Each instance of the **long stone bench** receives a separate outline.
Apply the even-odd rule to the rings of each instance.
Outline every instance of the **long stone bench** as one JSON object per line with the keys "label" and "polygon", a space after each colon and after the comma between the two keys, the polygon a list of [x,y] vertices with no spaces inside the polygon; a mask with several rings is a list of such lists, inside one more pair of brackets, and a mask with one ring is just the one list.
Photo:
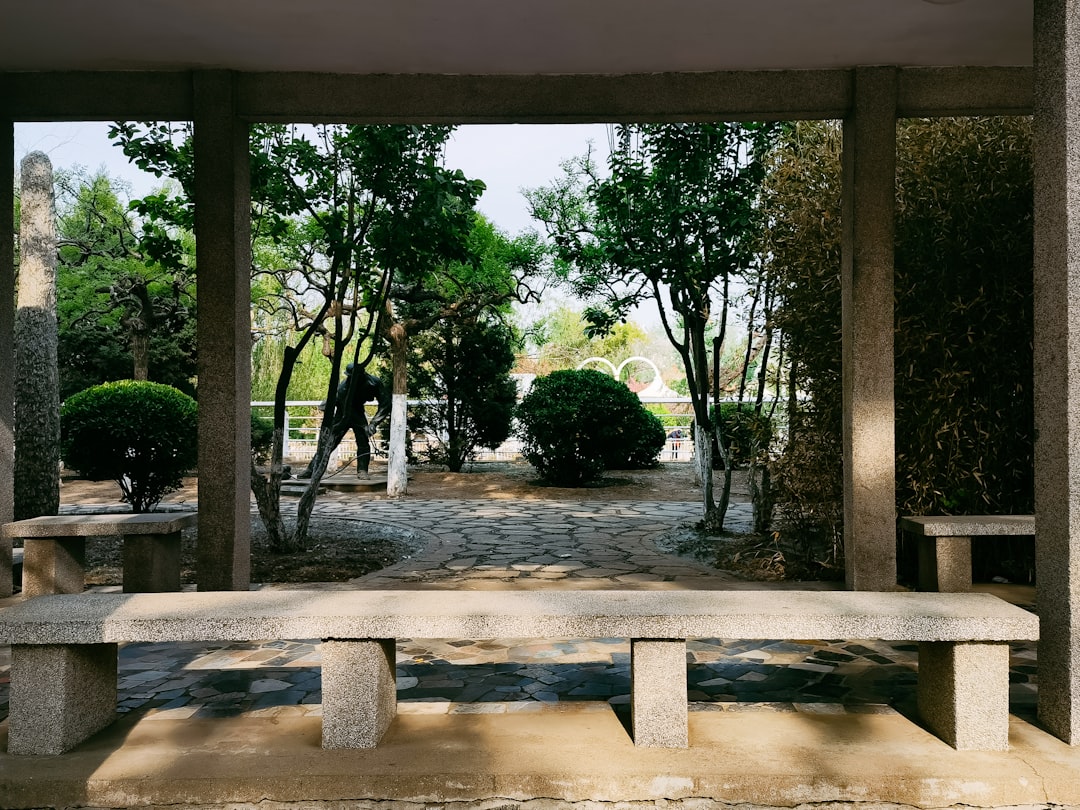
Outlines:
{"label": "long stone bench", "polygon": [[685,638],[874,640],[919,641],[918,708],[928,729],[958,749],[1004,750],[1008,743],[1008,641],[1038,639],[1038,621],[1035,615],[986,594],[759,591],[607,591],[562,592],[294,591],[57,595],[28,600],[0,612],[0,643],[11,643],[9,753],[46,756],[66,751],[111,722],[116,715],[118,642],[242,641],[322,638],[323,748],[368,748],[376,746],[396,713],[395,638],[631,638],[632,730],[636,746],[687,747],[687,666]]}
{"label": "long stone bench", "polygon": [[922,591],[962,592],[971,591],[972,569],[971,545],[973,537],[1009,536],[1033,536],[1035,532],[1035,517],[1031,515],[1010,515],[996,516],[977,515],[973,516],[903,516],[899,522],[900,529],[915,536],[918,543],[918,588]]}
{"label": "long stone bench", "polygon": [[41,516],[0,525],[0,538],[11,540],[20,539],[24,542],[23,576],[23,594],[27,596],[83,592],[85,583],[85,545],[88,537],[123,536],[123,585],[126,592],[180,591],[180,546],[182,530],[197,525],[197,512],[174,513],[139,513]]}

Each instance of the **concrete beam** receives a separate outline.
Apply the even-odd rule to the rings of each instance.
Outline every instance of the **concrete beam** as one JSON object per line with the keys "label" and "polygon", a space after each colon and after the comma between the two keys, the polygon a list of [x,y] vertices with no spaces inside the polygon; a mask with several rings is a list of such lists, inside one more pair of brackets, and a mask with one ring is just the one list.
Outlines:
{"label": "concrete beam", "polygon": [[[237,114],[250,121],[389,123],[455,122],[460,123],[573,123],[618,121],[781,120],[843,118],[851,110],[853,69],[831,69],[601,75],[370,75],[307,73],[237,73]],[[194,112],[192,72],[40,72],[0,74],[0,94],[7,98],[13,120],[189,120]],[[902,116],[1030,114],[1032,102],[1032,69],[1027,67],[984,68],[905,68],[898,71],[898,114]]]}
{"label": "concrete beam", "polygon": [[44,72],[0,74],[0,97],[6,97],[13,121],[34,121],[191,120],[193,113],[192,72],[99,71],[95,72]]}
{"label": "concrete beam", "polygon": [[250,265],[250,204],[248,126],[237,119],[234,77],[230,72],[195,73],[194,147],[195,175],[194,189],[198,301],[199,513],[197,576],[199,590],[247,590],[250,583]]}
{"label": "concrete beam", "polygon": [[[0,524],[14,520],[14,399],[14,318],[15,308],[14,221],[13,186],[6,185],[14,182],[14,129],[6,109],[0,109],[0,175],[7,178],[4,191],[0,195],[0,287]],[[10,596],[12,592],[12,543],[10,539],[0,539],[0,597]]]}
{"label": "concrete beam", "polygon": [[1035,236],[1034,289],[1036,557],[1042,639],[1039,646],[1039,718],[1046,729],[1070,744],[1080,743],[1080,0],[1036,0],[1035,5]]}
{"label": "concrete beam", "polygon": [[893,590],[896,586],[895,446],[894,423],[893,296],[897,70],[886,68],[856,68],[853,112],[844,122],[842,205],[843,231],[842,256],[843,430],[844,478],[844,538],[847,586],[854,590]]}

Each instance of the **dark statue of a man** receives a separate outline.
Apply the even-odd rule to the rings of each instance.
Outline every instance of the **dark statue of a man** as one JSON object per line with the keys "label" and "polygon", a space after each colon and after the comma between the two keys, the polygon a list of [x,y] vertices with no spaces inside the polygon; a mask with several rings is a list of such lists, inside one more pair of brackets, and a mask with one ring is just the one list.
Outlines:
{"label": "dark statue of a man", "polygon": [[[338,446],[348,431],[352,429],[357,447],[357,477],[367,479],[371,456],[370,436],[374,434],[378,426],[391,412],[391,397],[380,379],[368,373],[354,375],[355,366],[350,362],[346,369],[346,377],[337,388],[334,417],[331,423],[330,453]],[[369,424],[364,405],[370,401],[376,401],[378,406],[376,413]],[[297,477],[302,479],[311,478],[313,460]],[[350,400],[349,385],[355,385],[356,389]]]}

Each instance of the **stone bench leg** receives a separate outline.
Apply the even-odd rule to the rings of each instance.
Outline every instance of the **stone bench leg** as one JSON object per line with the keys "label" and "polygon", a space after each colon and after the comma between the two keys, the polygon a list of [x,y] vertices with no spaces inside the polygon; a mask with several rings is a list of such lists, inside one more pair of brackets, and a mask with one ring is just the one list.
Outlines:
{"label": "stone bench leg", "polygon": [[55,594],[81,593],[85,587],[85,539],[81,537],[59,538],[28,538],[24,539],[23,593],[27,597]]}
{"label": "stone bench leg", "polygon": [[929,592],[967,592],[971,590],[972,565],[971,560],[971,538],[966,536],[945,536],[941,537],[918,537],[918,590]]}
{"label": "stone bench leg", "polygon": [[687,665],[685,640],[631,639],[631,696],[632,730],[635,746],[642,747],[686,748],[688,743]]}
{"label": "stone bench leg", "polygon": [[164,534],[134,534],[125,536],[123,552],[123,590],[127,593],[171,592],[180,590],[180,554],[181,532],[173,532]]}
{"label": "stone bench leg", "polygon": [[917,697],[919,714],[928,729],[958,750],[1008,750],[1009,648],[1008,643],[940,642],[921,642],[919,646]]}
{"label": "stone bench leg", "polygon": [[396,714],[395,639],[373,639],[350,641],[324,640],[321,645],[322,663],[322,746],[327,749],[350,748],[375,748]]}
{"label": "stone bench leg", "polygon": [[117,699],[117,643],[81,645],[13,645],[10,674],[9,731],[8,752],[13,755],[57,755],[69,750],[94,733],[108,725],[115,719]]}

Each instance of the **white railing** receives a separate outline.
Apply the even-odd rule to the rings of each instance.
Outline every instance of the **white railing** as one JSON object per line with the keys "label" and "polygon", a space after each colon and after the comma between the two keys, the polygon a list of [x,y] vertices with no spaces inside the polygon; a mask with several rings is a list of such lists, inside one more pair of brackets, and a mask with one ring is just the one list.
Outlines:
{"label": "white railing", "polygon": [[[321,401],[291,401],[286,402],[283,457],[291,463],[307,463],[314,456],[322,414],[319,408]],[[690,461],[694,456],[690,425],[689,398],[643,398],[646,404],[673,406],[688,413],[658,413],[668,438],[660,454],[661,461]],[[480,461],[508,461],[521,458],[521,442],[516,438],[512,437],[494,450],[478,449],[476,459]],[[357,451],[354,439],[350,431],[332,454],[328,469],[332,470],[346,465],[355,458]],[[274,403],[270,401],[255,401],[250,404],[255,412],[268,417],[272,415]],[[413,433],[412,441],[414,452],[421,453],[431,438]],[[385,455],[385,450],[377,434],[372,439],[372,451],[375,456]],[[409,400],[409,407],[425,404],[420,400]],[[376,405],[367,405],[369,416],[374,416]]]}

